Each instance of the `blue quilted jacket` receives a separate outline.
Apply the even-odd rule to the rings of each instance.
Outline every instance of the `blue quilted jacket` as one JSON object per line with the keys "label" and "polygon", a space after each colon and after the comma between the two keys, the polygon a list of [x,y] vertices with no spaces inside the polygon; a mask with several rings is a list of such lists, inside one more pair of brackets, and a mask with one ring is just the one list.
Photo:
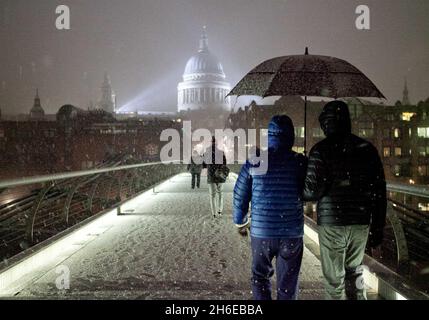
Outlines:
{"label": "blue quilted jacket", "polygon": [[295,238],[303,236],[303,227],[304,223],[302,194],[306,168],[306,159],[303,155],[295,153],[291,149],[294,142],[294,133],[292,121],[286,116],[276,116],[271,121],[268,134],[268,169],[266,174],[260,175],[252,174],[252,169],[255,165],[249,160],[243,165],[234,189],[233,208],[233,219],[235,224],[239,225],[246,224],[248,217],[249,203],[251,203],[251,236],[259,238]]}

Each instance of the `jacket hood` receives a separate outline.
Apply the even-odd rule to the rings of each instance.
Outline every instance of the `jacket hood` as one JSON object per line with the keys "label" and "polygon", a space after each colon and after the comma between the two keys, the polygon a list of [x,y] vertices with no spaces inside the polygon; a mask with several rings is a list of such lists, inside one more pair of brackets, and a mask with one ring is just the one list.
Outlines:
{"label": "jacket hood", "polygon": [[292,120],[288,116],[284,115],[277,115],[272,118],[269,125],[268,130],[268,147],[271,149],[285,149],[290,150],[294,144],[295,139],[294,126]]}
{"label": "jacket hood", "polygon": [[336,100],[326,104],[322,112],[319,117],[319,121],[322,129],[324,133],[327,137],[338,136],[346,135],[351,134],[351,123],[349,111],[348,106],[345,102]]}

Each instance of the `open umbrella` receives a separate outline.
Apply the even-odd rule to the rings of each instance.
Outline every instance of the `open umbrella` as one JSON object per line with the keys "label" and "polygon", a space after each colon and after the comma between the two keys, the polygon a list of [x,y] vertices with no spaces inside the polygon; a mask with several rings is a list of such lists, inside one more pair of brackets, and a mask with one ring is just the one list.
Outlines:
{"label": "open umbrella", "polygon": [[304,119],[304,153],[306,150],[307,136],[307,97],[310,96],[328,97],[337,99],[343,97],[370,97],[385,98],[383,94],[379,91],[372,81],[359,70],[348,62],[334,57],[308,54],[308,48],[306,48],[304,55],[294,55],[279,57],[267,60],[259,65],[247,74],[231,91],[228,96],[254,95],[263,97],[274,96],[305,96]]}

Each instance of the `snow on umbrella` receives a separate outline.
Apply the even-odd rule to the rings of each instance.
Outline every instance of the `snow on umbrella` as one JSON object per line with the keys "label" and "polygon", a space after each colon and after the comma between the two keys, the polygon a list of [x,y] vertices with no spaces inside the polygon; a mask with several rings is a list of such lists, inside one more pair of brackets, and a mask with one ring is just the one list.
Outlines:
{"label": "snow on umbrella", "polygon": [[[305,96],[304,121],[304,125],[306,129],[307,107],[307,96],[315,96],[335,98],[346,97],[370,97],[385,98],[383,94],[379,91],[372,81],[359,70],[347,61],[333,57],[308,54],[308,49],[307,47],[304,55],[294,55],[279,57],[267,60],[256,67],[247,74],[231,91],[228,96],[256,95],[264,98],[270,96]],[[304,150],[306,150],[306,131],[305,129],[304,144]]]}

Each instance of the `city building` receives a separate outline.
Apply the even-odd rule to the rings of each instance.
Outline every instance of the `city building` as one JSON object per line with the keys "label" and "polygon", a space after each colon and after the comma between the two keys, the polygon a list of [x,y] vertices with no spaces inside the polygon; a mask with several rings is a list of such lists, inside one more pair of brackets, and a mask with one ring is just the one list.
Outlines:
{"label": "city building", "polygon": [[178,112],[184,111],[204,109],[213,111],[230,110],[230,102],[229,98],[225,98],[231,88],[230,84],[226,80],[226,76],[221,63],[209,49],[206,27],[204,27],[201,37],[198,52],[189,59],[186,65],[183,77],[183,82],[178,83]]}
{"label": "city building", "polygon": [[30,111],[29,115],[29,119],[35,121],[40,121],[44,119],[45,115],[45,113],[41,105],[41,103],[38,92],[38,88],[36,91],[36,95],[34,99],[34,103],[33,106]]}
{"label": "city building", "polygon": [[104,79],[101,88],[101,98],[98,105],[98,108],[107,112],[113,113],[116,112],[116,96],[113,90],[112,89],[111,81],[109,76],[106,71],[104,75]]}
{"label": "city building", "polygon": [[404,88],[403,92],[402,105],[409,105],[411,104],[409,98],[409,93],[408,88],[407,81],[405,78]]}
{"label": "city building", "polygon": [[[400,182],[410,184],[429,184],[429,99],[420,102],[416,105],[398,104],[391,106],[384,105],[357,98],[344,99],[348,103],[352,120],[352,127],[353,133],[373,143],[378,150],[383,162],[387,180],[391,182]],[[296,138],[294,150],[298,152],[304,152],[304,100],[300,97],[282,97],[272,105],[258,105],[254,102],[243,109],[240,108],[237,112],[231,113],[226,122],[226,127],[233,129],[244,128],[266,129],[272,116],[279,114],[286,114],[291,117],[294,123]],[[310,101],[307,110],[307,154],[313,145],[325,137],[320,127],[318,117],[326,102],[321,101],[317,102]],[[407,101],[407,90],[404,90],[403,102]]]}
{"label": "city building", "polygon": [[113,114],[100,109],[96,110],[86,110],[70,105],[63,105],[53,119],[47,117],[38,121],[20,120],[0,120],[0,175],[1,179],[60,172],[81,170],[95,167],[114,156],[131,156],[137,161],[160,161],[159,156],[163,143],[159,140],[162,130],[170,128],[180,130],[181,124],[170,118],[159,118],[155,116],[117,120]]}

